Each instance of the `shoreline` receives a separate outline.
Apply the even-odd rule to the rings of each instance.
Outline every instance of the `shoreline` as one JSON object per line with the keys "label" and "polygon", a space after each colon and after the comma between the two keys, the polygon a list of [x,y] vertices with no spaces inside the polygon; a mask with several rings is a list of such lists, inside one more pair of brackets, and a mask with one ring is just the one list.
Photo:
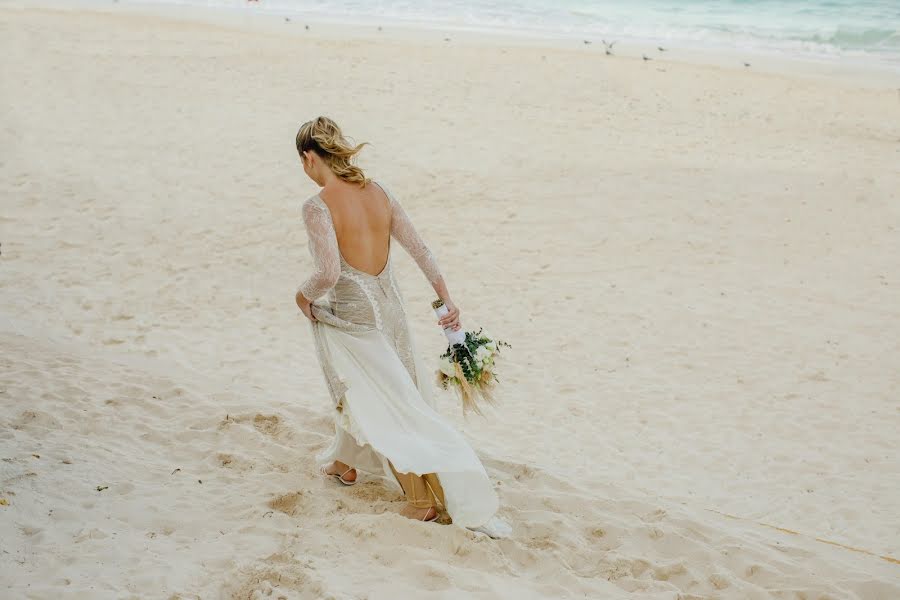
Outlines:
{"label": "shoreline", "polygon": [[43,0],[26,5],[6,0],[0,0],[0,7],[24,10],[49,10],[67,12],[91,12],[114,15],[145,16],[210,25],[231,29],[333,41],[343,35],[349,40],[401,42],[436,45],[456,44],[471,47],[495,47],[499,45],[593,54],[604,60],[622,59],[661,65],[670,63],[816,79],[879,89],[900,89],[900,65],[887,62],[867,62],[857,57],[818,57],[792,56],[762,49],[704,48],[676,42],[666,44],[664,53],[658,52],[657,43],[647,40],[615,40],[614,56],[606,57],[601,39],[585,39],[577,34],[542,32],[517,29],[476,29],[436,22],[418,21],[373,21],[370,25],[360,21],[349,22],[341,17],[310,16],[285,22],[285,12],[252,12],[250,8],[206,7],[166,5],[137,2],[101,2],[94,0],[79,0],[76,4]]}

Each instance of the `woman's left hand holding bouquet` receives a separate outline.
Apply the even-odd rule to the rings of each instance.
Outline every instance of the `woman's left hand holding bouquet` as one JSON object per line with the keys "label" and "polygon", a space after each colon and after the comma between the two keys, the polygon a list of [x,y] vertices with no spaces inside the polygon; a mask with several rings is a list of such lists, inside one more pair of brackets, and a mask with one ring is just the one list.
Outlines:
{"label": "woman's left hand holding bouquet", "polygon": [[461,326],[459,320],[460,311],[450,298],[446,298],[443,304],[447,307],[448,311],[445,315],[441,316],[438,321],[438,325],[443,329],[449,328],[453,331],[458,331]]}

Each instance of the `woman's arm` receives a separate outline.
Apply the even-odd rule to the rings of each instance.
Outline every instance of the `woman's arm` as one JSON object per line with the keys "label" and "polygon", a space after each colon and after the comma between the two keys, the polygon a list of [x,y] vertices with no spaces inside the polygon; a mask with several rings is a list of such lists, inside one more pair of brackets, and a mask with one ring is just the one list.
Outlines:
{"label": "woman's arm", "polygon": [[452,300],[434,254],[418,233],[412,222],[403,207],[387,189],[381,186],[389,198],[391,205],[391,234],[401,245],[414,260],[437,294],[444,302],[448,309],[448,313],[437,322],[443,327],[452,326],[454,330],[458,330],[460,326],[458,321],[459,311]]}
{"label": "woman's arm", "polygon": [[442,299],[446,299],[444,295],[449,296],[439,267],[433,253],[418,233],[401,204],[389,193],[391,205],[391,234],[401,245],[414,260],[429,282]]}
{"label": "woman's arm", "polygon": [[296,297],[297,303],[307,316],[311,318],[308,312],[310,303],[323,295],[336,284],[340,276],[340,267],[339,250],[333,224],[328,213],[316,205],[309,199],[303,206],[302,213],[308,236],[308,247],[314,263],[314,272],[297,288]]}

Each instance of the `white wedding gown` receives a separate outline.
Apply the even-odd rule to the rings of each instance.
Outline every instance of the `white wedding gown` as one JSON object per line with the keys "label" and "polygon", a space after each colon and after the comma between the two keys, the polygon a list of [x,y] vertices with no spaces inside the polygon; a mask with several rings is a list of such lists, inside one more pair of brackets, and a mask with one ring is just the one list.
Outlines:
{"label": "white wedding gown", "polygon": [[[388,464],[388,458],[399,473],[436,474],[444,491],[445,507],[454,524],[482,531],[493,537],[506,537],[512,533],[507,523],[495,516],[499,501],[483,465],[465,438],[436,411],[431,386],[431,378],[416,350],[408,325],[403,298],[394,276],[392,241],[384,269],[376,276],[350,266],[340,252],[329,208],[318,194],[306,200],[301,208],[315,270],[297,289],[313,302],[312,311],[317,321],[310,321],[320,362],[333,403],[336,434],[331,444],[315,457],[320,466],[337,460],[377,477],[392,490],[404,493]],[[392,204],[391,239],[398,241],[413,258],[430,282],[436,282],[441,276],[433,254],[419,236],[401,205],[387,188],[375,181]],[[316,301],[325,294],[327,304]]]}

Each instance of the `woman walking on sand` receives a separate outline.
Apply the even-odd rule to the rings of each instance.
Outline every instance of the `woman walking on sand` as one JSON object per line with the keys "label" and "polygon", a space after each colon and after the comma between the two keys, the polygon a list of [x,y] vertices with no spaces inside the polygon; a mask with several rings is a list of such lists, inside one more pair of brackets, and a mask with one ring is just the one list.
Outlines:
{"label": "woman walking on sand", "polygon": [[[392,489],[404,494],[408,502],[400,514],[417,520],[436,521],[444,510],[452,523],[499,537],[511,535],[509,525],[497,517],[498,499],[484,467],[463,436],[437,413],[429,386],[430,379],[415,348],[406,317],[404,302],[392,268],[392,240],[396,240],[411,256],[450,311],[437,322],[443,327],[459,330],[459,309],[454,305],[431,249],[421,239],[403,208],[388,187],[367,177],[351,160],[365,144],[350,146],[335,121],[322,116],[301,125],[295,141],[305,173],[323,190],[303,202],[302,213],[315,270],[297,289],[296,302],[311,323],[317,353],[334,407],[335,439],[316,459],[324,475],[347,485],[356,484],[359,470],[372,474]],[[327,303],[315,302],[325,295]]]}

